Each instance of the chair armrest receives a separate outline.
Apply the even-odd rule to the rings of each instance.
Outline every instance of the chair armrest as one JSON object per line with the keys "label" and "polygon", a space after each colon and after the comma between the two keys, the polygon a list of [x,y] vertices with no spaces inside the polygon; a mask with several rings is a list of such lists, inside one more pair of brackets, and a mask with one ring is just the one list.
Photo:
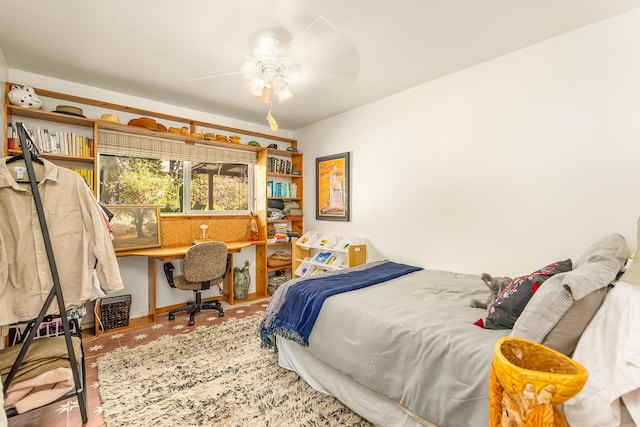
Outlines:
{"label": "chair armrest", "polygon": [[165,274],[168,282],[171,287],[175,289],[175,285],[173,279],[173,272],[175,269],[172,263],[168,262],[163,264]]}

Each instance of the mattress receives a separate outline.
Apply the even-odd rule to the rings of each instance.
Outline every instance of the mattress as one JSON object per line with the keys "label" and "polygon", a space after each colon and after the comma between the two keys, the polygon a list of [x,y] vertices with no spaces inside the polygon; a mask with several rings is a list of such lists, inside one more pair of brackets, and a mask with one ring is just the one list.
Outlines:
{"label": "mattress", "polygon": [[315,359],[339,372],[350,380],[395,403],[408,412],[439,425],[454,426],[485,426],[488,420],[488,394],[489,374],[495,342],[502,336],[510,334],[510,330],[487,330],[474,325],[475,320],[485,316],[485,310],[469,307],[472,299],[485,299],[488,291],[479,276],[434,270],[422,270],[373,286],[332,296],[325,300],[309,337],[309,346],[304,349]]}

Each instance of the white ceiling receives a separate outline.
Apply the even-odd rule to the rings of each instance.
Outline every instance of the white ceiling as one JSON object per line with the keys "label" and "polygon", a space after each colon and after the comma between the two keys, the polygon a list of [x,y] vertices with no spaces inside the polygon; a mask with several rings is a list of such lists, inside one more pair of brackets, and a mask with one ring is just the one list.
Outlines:
{"label": "white ceiling", "polygon": [[[87,0],[3,0],[0,4],[0,49],[10,69],[22,70],[266,125],[267,106],[248,93],[245,80],[240,74],[188,82],[192,78],[236,72],[252,49],[252,42],[258,34],[269,30],[287,43],[320,16],[325,17],[353,43],[359,57],[359,72],[354,79],[330,78],[324,75],[313,80],[292,83],[293,98],[282,103],[274,102],[273,113],[283,129],[293,130],[397,92],[640,6],[640,0],[247,0],[111,0],[102,2]],[[340,70],[340,64],[355,62],[352,51],[346,59],[333,52],[320,53],[309,50],[326,70]]]}

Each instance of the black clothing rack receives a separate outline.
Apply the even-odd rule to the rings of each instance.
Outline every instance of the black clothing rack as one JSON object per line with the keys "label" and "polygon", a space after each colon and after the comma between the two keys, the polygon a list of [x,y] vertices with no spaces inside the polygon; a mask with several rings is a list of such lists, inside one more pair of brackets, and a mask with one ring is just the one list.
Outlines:
{"label": "black clothing rack", "polygon": [[[6,392],[17,372],[19,367],[36,335],[55,296],[56,297],[70,363],[75,385],[74,389],[56,401],[77,397],[79,407],[83,423],[87,423],[88,419],[87,408],[86,378],[84,364],[84,354],[81,360],[82,376],[77,362],[72,340],[72,333],[66,311],[63,295],[48,228],[45,217],[42,202],[37,184],[33,165],[33,161],[42,163],[39,153],[22,122],[17,122],[17,128],[22,154],[12,158],[8,162],[23,158],[27,170],[29,181],[37,212],[53,281],[53,286],[39,313],[38,317],[27,326],[28,335],[4,383],[4,391]],[[74,332],[78,337],[81,333],[78,323],[74,321]]]}

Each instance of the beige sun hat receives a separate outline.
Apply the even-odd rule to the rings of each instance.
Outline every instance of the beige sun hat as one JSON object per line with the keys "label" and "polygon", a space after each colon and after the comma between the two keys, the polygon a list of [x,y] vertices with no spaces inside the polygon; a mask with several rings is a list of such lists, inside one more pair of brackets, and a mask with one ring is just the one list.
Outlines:
{"label": "beige sun hat", "polygon": [[114,114],[102,114],[100,119],[106,121],[112,122],[115,123],[120,124],[120,121],[118,116]]}
{"label": "beige sun hat", "polygon": [[58,105],[54,111],[53,112],[81,117],[85,117],[82,109],[78,107],[66,105]]}

